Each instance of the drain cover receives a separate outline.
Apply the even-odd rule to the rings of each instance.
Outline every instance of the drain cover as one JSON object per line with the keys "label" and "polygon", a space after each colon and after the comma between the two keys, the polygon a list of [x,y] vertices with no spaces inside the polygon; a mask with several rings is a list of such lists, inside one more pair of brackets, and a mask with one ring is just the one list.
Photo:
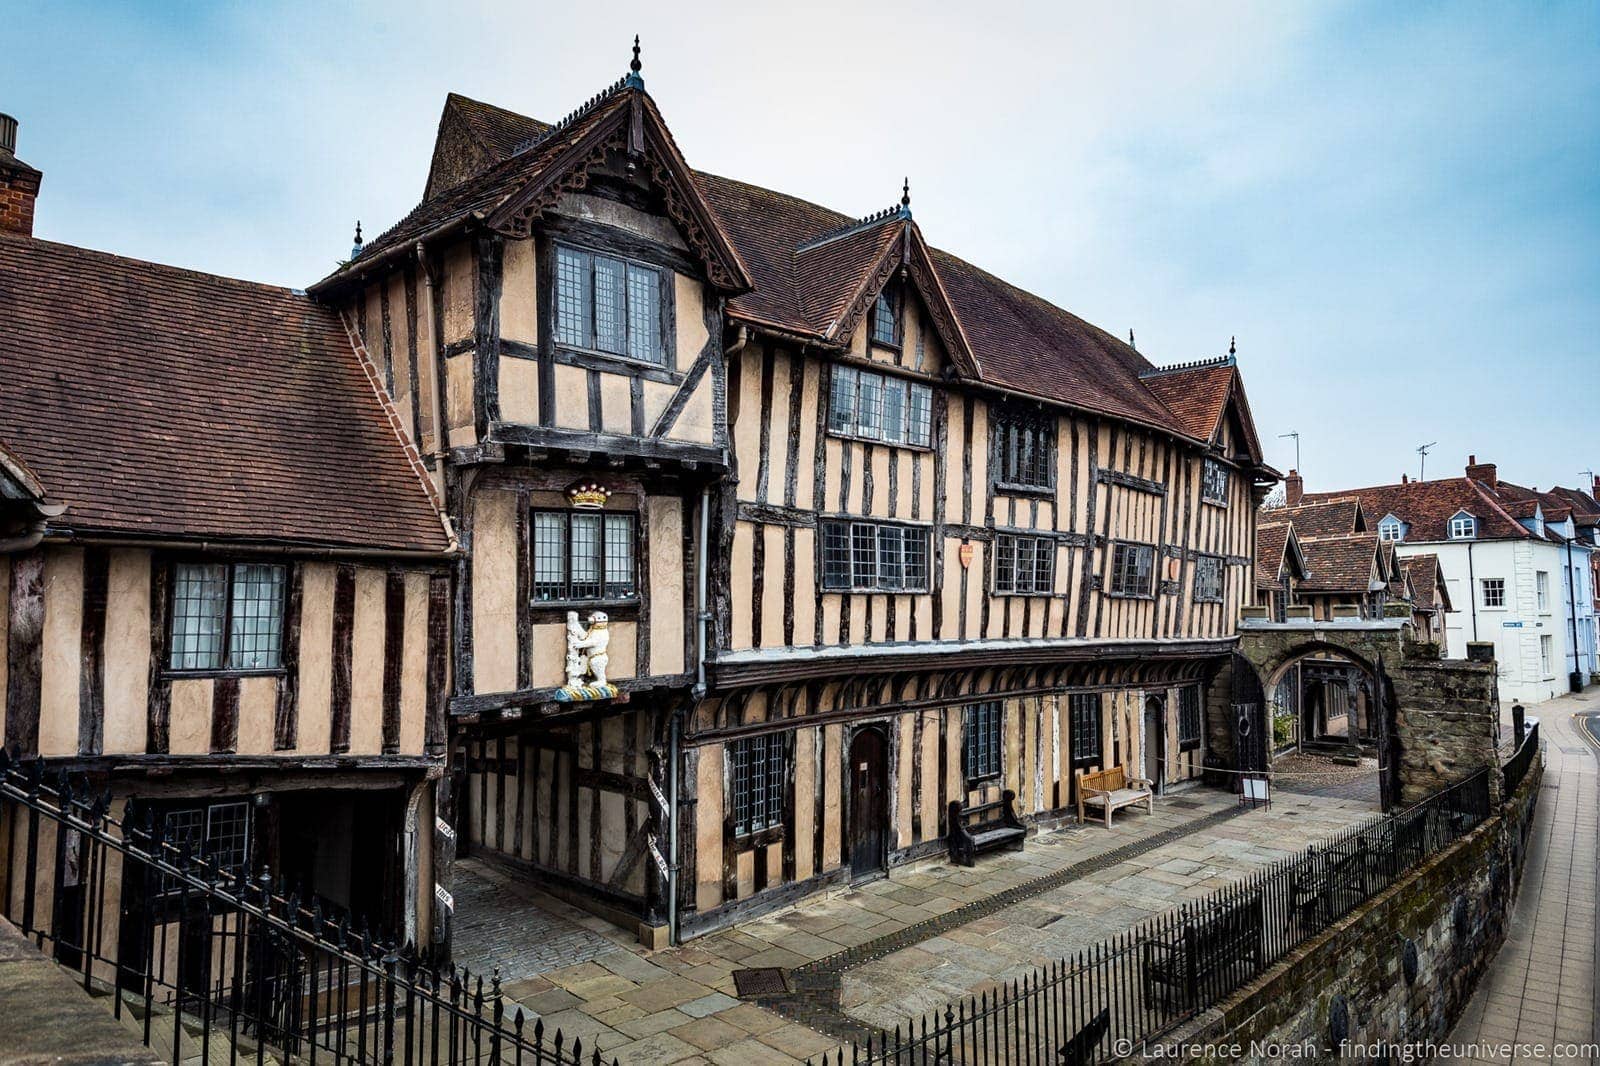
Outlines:
{"label": "drain cover", "polygon": [[784,970],[776,967],[735,970],[732,975],[738,995],[742,999],[765,996],[786,995],[790,990]]}

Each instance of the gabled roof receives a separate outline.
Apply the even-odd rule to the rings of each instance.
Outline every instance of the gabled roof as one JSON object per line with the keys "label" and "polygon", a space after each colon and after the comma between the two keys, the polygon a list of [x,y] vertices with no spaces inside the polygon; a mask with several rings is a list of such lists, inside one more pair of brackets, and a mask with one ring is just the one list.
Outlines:
{"label": "gabled roof", "polygon": [[1255,566],[1255,579],[1258,588],[1271,589],[1280,587],[1281,577],[1286,567],[1297,582],[1304,580],[1307,575],[1307,565],[1299,539],[1292,524],[1275,522],[1259,524],[1257,532],[1257,544]]}
{"label": "gabled roof", "polygon": [[646,119],[647,159],[664,159],[681,202],[693,203],[692,185],[709,210],[703,225],[708,234],[723,233],[739,260],[745,280],[726,305],[730,319],[822,347],[843,348],[879,289],[898,270],[915,285],[958,369],[968,376],[1020,393],[1127,420],[1209,445],[1228,409],[1238,418],[1253,464],[1262,457],[1236,368],[1228,366],[1218,390],[1223,405],[1207,425],[1173,409],[1197,382],[1180,374],[1153,387],[1140,377],[1155,368],[1127,343],[1061,309],[927,243],[909,214],[895,209],[861,220],[782,193],[711,174],[688,171],[649,95],[624,79],[554,127],[456,94],[448,96],[433,164],[434,176],[482,164],[480,172],[447,189],[430,176],[433,194],[393,228],[370,243],[355,262],[311,288],[314,293],[331,291],[422,239],[468,225],[524,227],[562,191],[581,187],[583,170],[598,158],[594,147],[635,137],[623,112]]}
{"label": "gabled roof", "polygon": [[1157,367],[1143,372],[1140,379],[1181,421],[1189,434],[1210,444],[1218,443],[1223,426],[1230,415],[1234,418],[1248,454],[1257,463],[1262,459],[1262,452],[1234,356],[1230,354],[1224,357],[1168,367]]}
{"label": "gabled roof", "polygon": [[1462,477],[1427,481],[1415,481],[1332,492],[1304,494],[1303,503],[1325,502],[1331,499],[1351,496],[1358,497],[1366,514],[1393,514],[1408,525],[1407,543],[1449,540],[1448,524],[1451,517],[1464,510],[1479,521],[1478,539],[1527,539],[1535,536],[1518,521],[1477,481]]}
{"label": "gabled roof", "polygon": [[1322,536],[1343,535],[1369,531],[1367,519],[1358,497],[1348,496],[1278,508],[1266,512],[1274,522],[1283,521],[1292,522],[1301,536]]}
{"label": "gabled roof", "polygon": [[5,427],[6,445],[66,511],[51,527],[101,535],[279,543],[307,547],[442,553],[450,542],[427,483],[337,315],[296,291],[213,276],[25,237],[0,238],[0,426]]}
{"label": "gabled roof", "polygon": [[1302,590],[1308,592],[1363,594],[1370,592],[1374,581],[1387,584],[1376,534],[1363,533],[1338,536],[1302,537],[1300,542],[1306,558],[1309,574],[1299,585]]}
{"label": "gabled roof", "polygon": [[1448,590],[1437,555],[1431,554],[1422,554],[1403,558],[1400,563],[1411,583],[1414,606],[1419,609],[1449,611],[1454,610],[1449,599]]}

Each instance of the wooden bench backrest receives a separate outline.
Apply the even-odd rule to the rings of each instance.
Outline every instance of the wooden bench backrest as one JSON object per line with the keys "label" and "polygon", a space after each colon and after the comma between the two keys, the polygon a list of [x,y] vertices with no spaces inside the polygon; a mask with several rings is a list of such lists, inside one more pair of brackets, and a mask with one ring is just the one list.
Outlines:
{"label": "wooden bench backrest", "polygon": [[1104,791],[1116,791],[1126,787],[1126,780],[1123,768],[1119,766],[1092,773],[1081,773],[1079,777],[1080,788],[1085,788]]}

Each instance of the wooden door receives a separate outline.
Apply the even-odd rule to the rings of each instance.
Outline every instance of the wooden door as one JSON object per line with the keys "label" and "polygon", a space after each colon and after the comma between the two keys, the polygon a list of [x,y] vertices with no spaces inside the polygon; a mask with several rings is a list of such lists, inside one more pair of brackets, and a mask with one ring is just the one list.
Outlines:
{"label": "wooden door", "polygon": [[1143,776],[1152,782],[1155,791],[1160,794],[1164,785],[1164,772],[1166,727],[1164,703],[1160,697],[1152,696],[1146,700],[1145,713],[1143,764]]}
{"label": "wooden door", "polygon": [[887,745],[883,733],[875,728],[866,728],[857,733],[852,741],[849,754],[850,790],[850,856],[853,881],[882,875],[886,868],[888,836],[887,795]]}

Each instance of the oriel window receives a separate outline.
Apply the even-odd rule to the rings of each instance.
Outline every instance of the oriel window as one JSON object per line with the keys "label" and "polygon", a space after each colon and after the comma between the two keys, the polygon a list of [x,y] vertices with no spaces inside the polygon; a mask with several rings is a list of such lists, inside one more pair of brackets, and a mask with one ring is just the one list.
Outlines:
{"label": "oriel window", "polygon": [[532,513],[533,599],[537,602],[595,601],[624,601],[636,598],[636,516],[627,512],[538,510]]}
{"label": "oriel window", "polygon": [[284,588],[286,569],[282,564],[252,563],[182,562],[173,567],[170,667],[172,671],[233,671],[244,672],[274,670],[281,666]]}
{"label": "oriel window", "polygon": [[666,343],[663,307],[664,278],[662,269],[558,244],[555,255],[555,339],[559,344],[657,364],[665,362]]}

